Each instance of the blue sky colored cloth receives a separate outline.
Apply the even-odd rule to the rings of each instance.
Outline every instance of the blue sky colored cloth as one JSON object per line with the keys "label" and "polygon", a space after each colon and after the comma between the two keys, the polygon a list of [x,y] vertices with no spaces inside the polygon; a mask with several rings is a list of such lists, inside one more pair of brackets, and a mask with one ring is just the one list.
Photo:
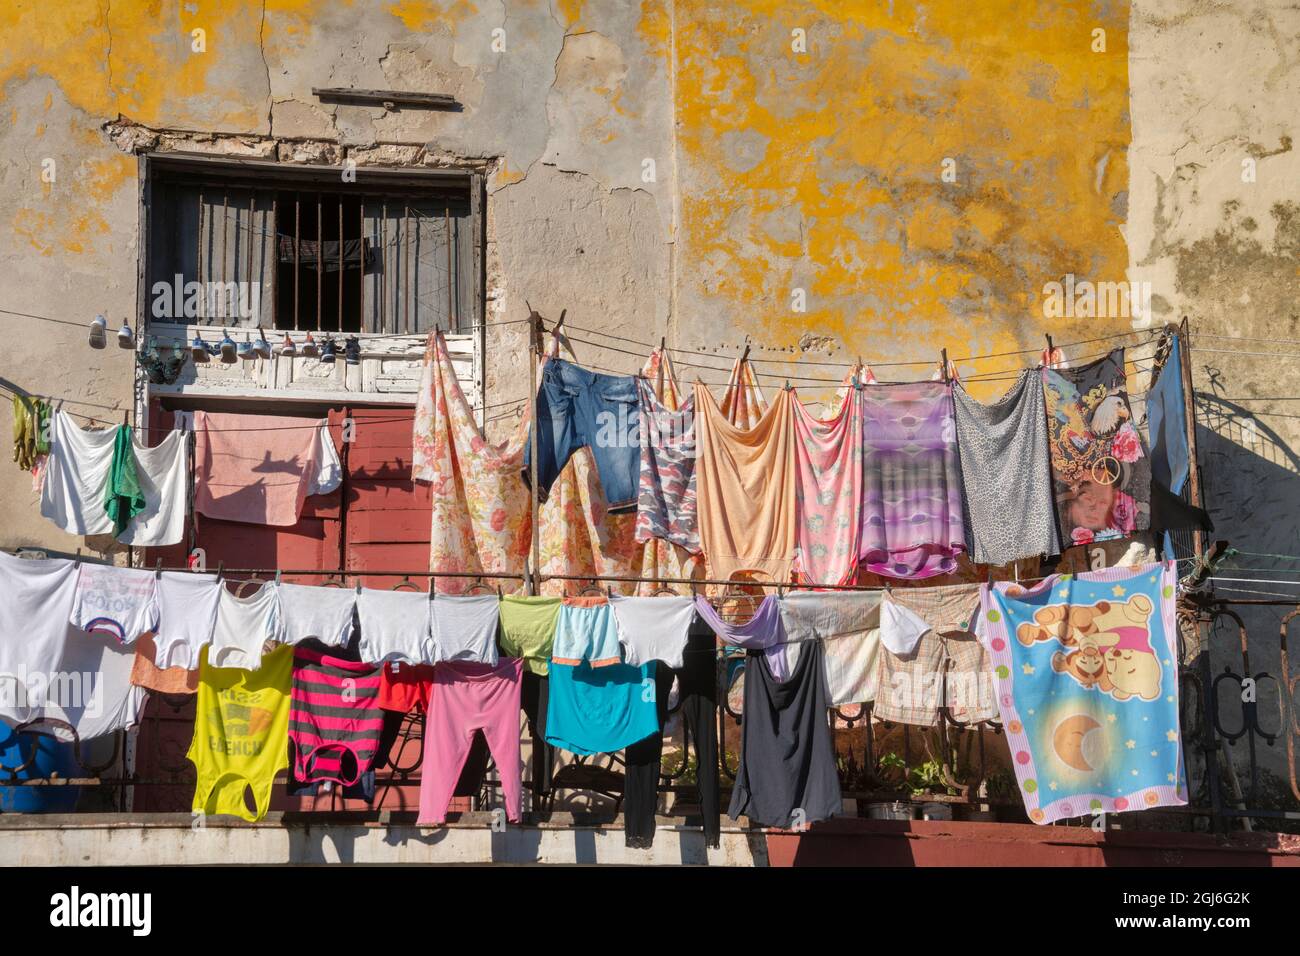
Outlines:
{"label": "blue sky colored cloth", "polygon": [[655,693],[655,661],[639,666],[618,664],[593,668],[588,661],[576,666],[551,662],[549,697],[546,725],[546,741],[552,745],[579,755],[617,752],[660,731]]}
{"label": "blue sky colored cloth", "polygon": [[994,684],[1019,786],[1030,820],[1041,825],[1066,818],[1187,804],[1178,705],[1174,563],[1162,563],[1051,577],[1030,589],[1008,581],[985,587],[980,632],[992,662]]}

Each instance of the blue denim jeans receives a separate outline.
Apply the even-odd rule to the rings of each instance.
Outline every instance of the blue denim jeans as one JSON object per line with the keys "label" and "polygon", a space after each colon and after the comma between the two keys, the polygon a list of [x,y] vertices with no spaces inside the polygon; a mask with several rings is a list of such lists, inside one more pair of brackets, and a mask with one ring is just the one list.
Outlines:
{"label": "blue denim jeans", "polygon": [[[597,374],[560,359],[549,359],[545,365],[537,399],[539,500],[545,501],[549,490],[574,452],[584,446],[591,447],[598,475],[610,512],[634,512],[638,494],[640,450],[638,397],[635,378]],[[524,483],[530,480],[531,438],[525,446]]]}

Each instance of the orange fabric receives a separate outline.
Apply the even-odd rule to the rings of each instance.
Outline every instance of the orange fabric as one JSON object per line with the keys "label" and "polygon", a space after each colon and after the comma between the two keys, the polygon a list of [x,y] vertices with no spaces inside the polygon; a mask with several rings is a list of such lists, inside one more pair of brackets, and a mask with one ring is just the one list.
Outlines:
{"label": "orange fabric", "polygon": [[738,572],[761,573],[776,581],[789,581],[796,540],[795,494],[796,482],[792,403],[795,399],[791,391],[782,390],[751,429],[730,424],[708,388],[696,382],[695,395],[697,446],[696,480],[700,537],[711,578],[729,579]]}
{"label": "orange fabric", "polygon": [[131,684],[161,693],[170,694],[197,694],[199,679],[199,669],[187,670],[182,667],[159,668],[154,664],[155,654],[155,643],[153,634],[145,633],[138,638],[135,647],[136,654],[130,677]]}
{"label": "orange fabric", "polygon": [[609,603],[606,595],[570,595],[563,598],[563,604],[576,607],[596,607]]}
{"label": "orange fabric", "polygon": [[381,709],[405,714],[418,707],[424,709],[431,693],[434,670],[434,665],[417,665],[403,664],[396,671],[390,662],[383,667],[378,695],[378,705]]}
{"label": "orange fabric", "polygon": [[755,373],[748,359],[741,358],[736,360],[730,373],[727,387],[724,391],[720,407],[724,418],[732,424],[746,429],[755,427],[768,407]]}

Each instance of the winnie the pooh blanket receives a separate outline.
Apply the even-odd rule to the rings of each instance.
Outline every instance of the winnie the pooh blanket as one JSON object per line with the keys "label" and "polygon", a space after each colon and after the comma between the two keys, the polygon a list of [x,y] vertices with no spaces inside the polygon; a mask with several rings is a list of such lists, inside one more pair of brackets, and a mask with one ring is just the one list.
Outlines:
{"label": "winnie the pooh blanket", "polygon": [[1031,821],[1042,825],[1064,818],[1186,804],[1179,722],[1174,563],[1168,562],[1049,577],[1031,588],[1007,581],[984,587],[980,635],[989,653],[996,693],[1021,794]]}

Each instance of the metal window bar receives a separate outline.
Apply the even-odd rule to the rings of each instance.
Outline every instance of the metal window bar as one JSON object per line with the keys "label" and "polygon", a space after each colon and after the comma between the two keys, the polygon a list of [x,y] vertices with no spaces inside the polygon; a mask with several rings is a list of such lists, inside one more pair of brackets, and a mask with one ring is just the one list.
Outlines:
{"label": "metal window bar", "polygon": [[316,226],[317,244],[314,257],[316,276],[316,317],[315,328],[323,331],[322,321],[323,278],[322,266],[323,232],[323,195],[318,191],[317,196],[317,213]]}
{"label": "metal window bar", "polygon": [[[178,210],[196,201],[196,251],[185,267],[204,287],[218,283],[223,290],[233,279],[251,282],[270,243],[272,305],[265,320],[260,312],[247,324],[300,331],[306,329],[343,333],[350,329],[381,334],[411,334],[438,324],[453,332],[461,325],[461,312],[467,310],[461,272],[471,260],[462,245],[460,216],[476,214],[472,200],[466,208],[441,193],[402,202],[399,215],[390,192],[357,199],[355,238],[347,237],[349,218],[346,195],[324,190],[272,189],[269,207],[258,184],[218,182],[219,202],[212,184],[185,191],[177,181],[158,182],[156,205]],[[213,294],[200,296],[200,318],[206,325],[232,318],[235,302]],[[304,235],[303,212],[313,192],[316,206],[315,253]],[[303,267],[311,263],[316,274],[315,318],[306,306]],[[333,328],[324,325],[326,291],[336,293]],[[327,261],[326,228],[335,229],[339,246],[333,261]],[[326,195],[338,207],[332,213],[338,220],[327,227]],[[324,283],[325,271],[337,268],[340,274],[330,290]],[[357,242],[357,261],[353,263],[344,242]],[[179,214],[171,220],[172,231],[185,227]],[[153,268],[173,271],[172,263],[160,261]],[[184,244],[175,238],[170,245],[179,248]],[[280,201],[293,204],[292,214]],[[284,274],[292,263],[293,278]],[[293,317],[283,314],[292,307]]]}

